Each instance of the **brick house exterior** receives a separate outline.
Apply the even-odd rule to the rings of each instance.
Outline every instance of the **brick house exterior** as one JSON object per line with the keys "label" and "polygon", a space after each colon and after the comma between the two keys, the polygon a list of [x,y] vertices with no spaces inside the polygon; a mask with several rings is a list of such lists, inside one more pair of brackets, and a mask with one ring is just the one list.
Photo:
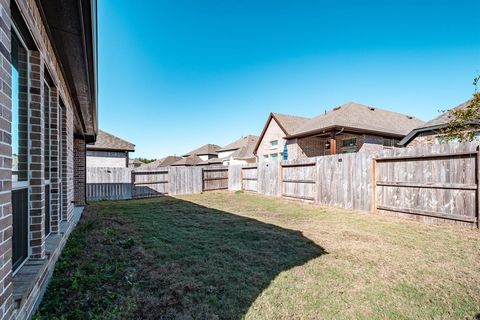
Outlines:
{"label": "brick house exterior", "polygon": [[85,144],[94,142],[97,134],[96,21],[96,2],[92,0],[69,1],[49,0],[0,0],[0,50],[1,74],[0,97],[0,252],[0,319],[29,319],[39,302],[58,257],[85,204]]}
{"label": "brick house exterior", "polygon": [[135,145],[116,136],[105,131],[99,130],[95,144],[90,144],[86,146],[87,151],[86,164],[87,167],[129,167],[129,153],[135,151]]}
{"label": "brick house exterior", "polygon": [[[269,159],[273,152],[277,154],[275,158],[293,160],[341,153],[362,152],[373,152],[385,148],[397,146],[401,139],[413,129],[423,124],[421,120],[402,114],[355,103],[349,102],[326,113],[310,119],[302,118],[295,121],[290,121],[288,130],[283,128],[281,118],[279,122],[274,114],[270,114],[255,150],[259,161],[264,161]],[[278,141],[273,146],[271,141]]]}
{"label": "brick house exterior", "polygon": [[[257,156],[258,161],[268,161],[282,159],[284,149],[286,144],[292,144],[292,142],[287,142],[286,136],[294,132],[296,128],[309,119],[301,117],[276,113],[270,113],[263,130],[258,139],[253,153]],[[292,150],[292,152],[296,152],[296,150]]]}

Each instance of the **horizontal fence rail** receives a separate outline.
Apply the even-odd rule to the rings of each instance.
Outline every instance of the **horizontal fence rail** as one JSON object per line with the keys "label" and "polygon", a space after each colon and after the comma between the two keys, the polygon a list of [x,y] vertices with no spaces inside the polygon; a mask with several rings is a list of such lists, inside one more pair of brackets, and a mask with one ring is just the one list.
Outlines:
{"label": "horizontal fence rail", "polygon": [[475,142],[388,149],[371,153],[340,154],[293,161],[276,161],[242,165],[195,167],[170,167],[153,170],[139,170],[124,168],[87,168],[87,200],[112,200],[151,197],[165,195],[178,195],[221,190],[243,191],[287,199],[307,201],[327,206],[406,217],[429,222],[445,222],[478,227],[479,221],[480,194],[479,175],[480,165],[479,144]]}

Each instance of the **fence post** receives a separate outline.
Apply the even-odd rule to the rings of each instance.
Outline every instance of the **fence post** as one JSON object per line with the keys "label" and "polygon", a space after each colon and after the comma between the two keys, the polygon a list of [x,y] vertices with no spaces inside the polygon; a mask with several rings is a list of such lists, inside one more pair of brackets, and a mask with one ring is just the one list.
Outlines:
{"label": "fence post", "polygon": [[131,173],[131,198],[134,199],[135,197],[135,170],[132,170]]}
{"label": "fence post", "polygon": [[475,181],[477,185],[476,198],[476,224],[477,228],[480,228],[480,211],[479,213],[480,207],[480,179],[479,175],[480,163],[480,154],[479,150],[480,148],[478,145],[476,149],[477,151],[476,157],[475,176],[476,176]]}
{"label": "fence post", "polygon": [[377,213],[377,203],[376,184],[376,174],[377,162],[375,158],[373,158],[372,161],[372,211],[373,213]]}
{"label": "fence post", "polygon": [[282,198],[283,196],[283,171],[282,160],[278,161],[278,172],[277,170],[278,180],[277,197]]}
{"label": "fence post", "polygon": [[241,165],[240,168],[240,191],[244,191],[243,184],[243,165]]}
{"label": "fence post", "polygon": [[317,204],[321,203],[320,202],[319,196],[320,192],[320,176],[319,172],[320,168],[319,163],[319,157],[315,157],[315,193],[314,198],[315,198],[314,202]]}

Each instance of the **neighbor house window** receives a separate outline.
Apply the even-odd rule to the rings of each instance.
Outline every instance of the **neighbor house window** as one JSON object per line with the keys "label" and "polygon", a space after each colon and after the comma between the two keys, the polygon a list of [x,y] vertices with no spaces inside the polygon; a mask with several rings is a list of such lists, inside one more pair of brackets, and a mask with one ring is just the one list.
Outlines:
{"label": "neighbor house window", "polygon": [[278,159],[278,154],[276,153],[274,153],[269,156],[274,159]]}
{"label": "neighbor house window", "polygon": [[278,146],[278,140],[272,140],[274,141],[270,141],[270,144],[271,148],[274,148]]}
{"label": "neighbor house window", "polygon": [[266,159],[270,158],[269,157],[269,155],[264,155],[263,157]]}
{"label": "neighbor house window", "polygon": [[331,144],[330,140],[325,140],[325,150],[328,151],[331,149]]}
{"label": "neighbor house window", "polygon": [[383,146],[388,147],[398,147],[399,140],[395,139],[391,139],[385,138],[384,137]]}
{"label": "neighbor house window", "polygon": [[12,32],[11,45],[12,69],[12,159],[12,177],[13,187],[15,188],[17,182],[27,181],[28,177],[28,94],[27,90],[28,86],[28,52],[25,46],[15,32]]}
{"label": "neighbor house window", "polygon": [[342,147],[352,147],[356,146],[357,143],[356,138],[350,138],[352,139],[348,139],[342,140]]}

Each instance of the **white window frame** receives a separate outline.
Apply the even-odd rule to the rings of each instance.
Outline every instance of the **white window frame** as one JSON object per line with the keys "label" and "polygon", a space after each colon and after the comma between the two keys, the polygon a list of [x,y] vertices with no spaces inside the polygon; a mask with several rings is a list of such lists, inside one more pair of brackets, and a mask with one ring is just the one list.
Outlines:
{"label": "white window frame", "polygon": [[278,140],[271,140],[270,143],[270,149],[277,149],[278,147]]}

